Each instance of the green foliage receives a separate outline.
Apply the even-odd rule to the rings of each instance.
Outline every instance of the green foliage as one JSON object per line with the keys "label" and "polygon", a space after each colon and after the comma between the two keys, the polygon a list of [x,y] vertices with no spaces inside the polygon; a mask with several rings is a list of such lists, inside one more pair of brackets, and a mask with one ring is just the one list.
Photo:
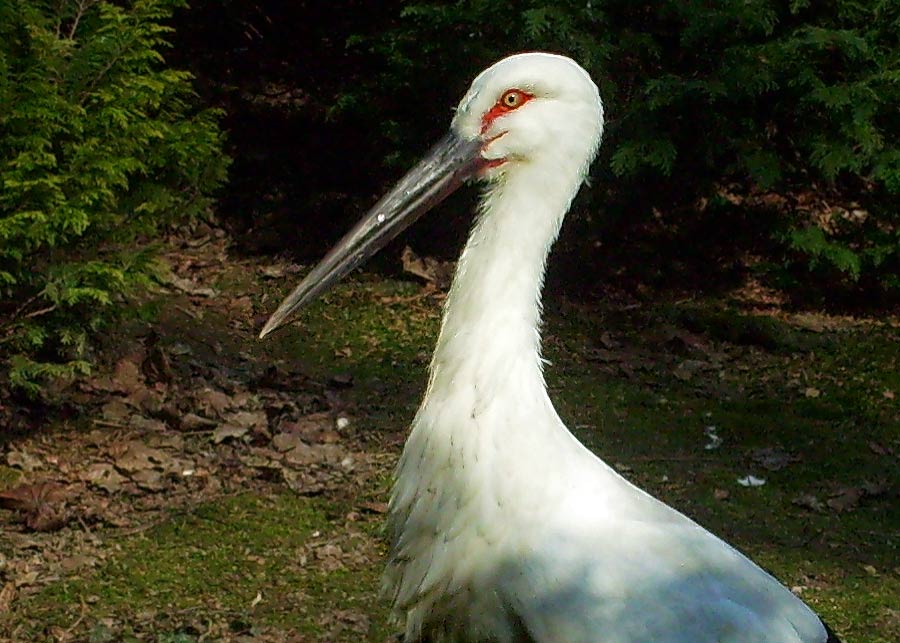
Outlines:
{"label": "green foliage", "polygon": [[[415,121],[409,111],[421,109],[423,96],[436,106],[457,98],[474,71],[511,52],[533,49],[564,52],[580,61],[600,83],[608,114],[598,198],[630,210],[636,220],[650,220],[653,210],[689,216],[698,200],[713,200],[727,186],[748,195],[819,192],[868,213],[853,224],[821,228],[803,211],[785,211],[783,228],[768,231],[777,241],[777,263],[837,271],[852,281],[867,278],[887,289],[897,286],[892,276],[900,269],[900,215],[896,204],[900,188],[900,5],[896,0],[810,2],[765,0],[633,2],[629,0],[563,1],[523,0],[503,4],[488,0],[459,0],[448,3],[405,1],[395,28],[348,42],[351,48],[367,47],[382,58],[382,72],[356,85],[336,102],[350,110],[364,106],[383,127],[385,114],[394,145],[416,149],[410,141],[422,134],[396,125]],[[379,105],[357,97],[388,95],[391,104]],[[434,78],[441,78],[445,87],[435,89]]]}
{"label": "green foliage", "polygon": [[152,235],[164,226],[194,218],[209,208],[210,194],[224,179],[228,161],[221,154],[222,139],[216,110],[196,111],[188,73],[167,68],[162,55],[170,29],[165,23],[182,0],[138,0],[116,4],[99,0],[8,0],[0,6],[0,294],[0,348],[7,356],[11,383],[35,393],[44,379],[87,372],[89,338],[120,312],[125,294],[152,281],[154,270]]}

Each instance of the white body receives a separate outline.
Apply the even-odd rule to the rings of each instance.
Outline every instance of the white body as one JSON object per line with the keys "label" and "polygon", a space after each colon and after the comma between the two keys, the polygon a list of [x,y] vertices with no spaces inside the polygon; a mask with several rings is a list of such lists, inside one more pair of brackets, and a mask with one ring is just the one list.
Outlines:
{"label": "white body", "polygon": [[[508,161],[486,173],[489,182],[481,210],[462,256],[447,302],[426,396],[415,419],[398,468],[388,524],[391,551],[384,582],[398,618],[406,624],[406,640],[517,643],[824,643],[828,635],[817,616],[788,590],[746,558],[690,520],[632,485],[579,443],[561,422],[546,392],[539,347],[540,297],[546,257],[564,216],[595,155],[602,131],[602,108],[596,87],[582,69],[565,57],[527,53],[502,61],[478,77],[459,107],[453,126],[458,135],[485,137],[484,158]],[[535,98],[480,132],[482,116],[510,86],[530,92]]]}

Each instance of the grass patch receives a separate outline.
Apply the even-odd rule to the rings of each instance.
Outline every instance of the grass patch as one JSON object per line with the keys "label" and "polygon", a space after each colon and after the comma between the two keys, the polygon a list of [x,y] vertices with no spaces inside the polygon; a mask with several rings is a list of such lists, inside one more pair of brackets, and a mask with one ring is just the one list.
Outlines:
{"label": "grass patch", "polygon": [[291,630],[316,640],[357,641],[362,636],[376,640],[387,636],[386,615],[377,602],[379,567],[373,560],[379,556],[375,521],[345,522],[346,508],[321,499],[302,498],[285,491],[271,494],[247,493],[205,504],[136,535],[116,537],[110,544],[117,551],[110,561],[87,577],[54,584],[31,599],[30,626],[19,633],[31,641],[49,640],[54,627],[65,629],[74,622],[80,605],[90,606],[89,630],[98,638],[107,630],[117,637],[144,636],[152,633],[194,641],[201,635],[264,632],[269,627]]}
{"label": "grass patch", "polygon": [[[893,643],[900,639],[900,520],[896,500],[900,447],[900,417],[894,395],[900,396],[900,346],[894,328],[858,325],[812,334],[783,320],[765,320],[734,313],[718,302],[693,302],[687,314],[665,305],[632,313],[562,303],[550,308],[545,329],[548,384],[561,415],[582,441],[625,475],[742,550],[799,592],[848,642]],[[209,641],[245,633],[287,632],[315,641],[385,640],[392,631],[385,623],[386,606],[376,598],[381,565],[378,515],[348,520],[353,502],[331,497],[303,498],[272,485],[205,504],[141,533],[107,537],[115,552],[103,566],[82,577],[60,581],[26,600],[16,609],[23,640],[53,640],[52,627],[68,628],[81,617],[92,627],[149,640],[194,642],[205,632]],[[324,381],[337,374],[352,374],[354,385],[344,393],[374,449],[389,443],[394,453],[420,400],[439,323],[440,303],[407,282],[363,280],[344,282],[272,339],[259,343],[246,332],[227,349],[245,351],[258,363],[284,363]],[[286,283],[253,296],[256,314],[273,310]],[[829,505],[846,490],[883,488],[839,510]],[[240,270],[218,286],[253,292],[247,271]],[[375,490],[365,491],[367,501],[387,499],[388,460]],[[228,321],[208,315],[204,334],[228,333]],[[737,478],[750,474],[767,479],[765,486],[749,489],[737,485]],[[715,450],[706,450],[708,426],[714,426],[723,443]],[[782,466],[766,466],[759,453],[776,453],[786,459]],[[804,495],[818,498],[820,510],[797,503]]]}

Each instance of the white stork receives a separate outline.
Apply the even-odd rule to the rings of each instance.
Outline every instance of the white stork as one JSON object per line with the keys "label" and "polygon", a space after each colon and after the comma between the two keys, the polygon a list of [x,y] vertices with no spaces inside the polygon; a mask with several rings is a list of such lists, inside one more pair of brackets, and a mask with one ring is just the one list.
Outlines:
{"label": "white stork", "polygon": [[485,193],[447,298],[427,389],[398,465],[387,525],[391,548],[383,585],[405,630],[405,641],[525,643],[833,643],[838,639],[800,599],[739,552],[685,516],[634,486],[576,440],[557,415],[545,386],[540,349],[540,300],[546,259],[566,213],[598,150],[604,111],[596,85],[581,67],[565,56],[531,52],[505,58],[480,74],[459,104],[448,135],[359,222],[285,300],[260,333],[262,337],[283,323],[286,317],[360,263],[468,178],[483,180]]}

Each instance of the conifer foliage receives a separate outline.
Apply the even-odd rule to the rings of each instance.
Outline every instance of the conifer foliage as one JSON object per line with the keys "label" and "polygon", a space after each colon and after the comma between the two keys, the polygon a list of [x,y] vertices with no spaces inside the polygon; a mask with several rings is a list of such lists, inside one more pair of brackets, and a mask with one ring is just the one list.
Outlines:
{"label": "conifer foliage", "polygon": [[98,0],[6,0],[0,4],[0,355],[12,384],[36,393],[43,379],[89,371],[89,337],[122,312],[123,297],[151,281],[155,272],[153,235],[163,227],[195,217],[209,209],[211,192],[224,181],[228,162],[221,152],[223,138],[218,126],[219,112],[196,109],[189,73],[168,68],[163,57],[170,30],[166,23],[181,0],[137,0],[115,3]]}
{"label": "conifer foliage", "polygon": [[[506,3],[485,0],[445,2],[405,1],[392,28],[352,39],[349,44],[380,55],[382,72],[356,83],[337,100],[338,109],[373,108],[360,96],[389,95],[394,103],[417,109],[424,95],[434,99],[436,78],[453,91],[432,101],[439,105],[466,84],[462,77],[510,52],[536,49],[568,53],[582,63],[600,83],[608,118],[599,167],[606,179],[597,183],[597,209],[605,209],[605,221],[616,209],[632,220],[662,212],[681,222],[699,207],[721,211],[718,227],[729,229],[728,213],[746,209],[753,203],[784,203],[768,232],[778,250],[769,257],[775,266],[806,281],[817,276],[826,284],[853,287],[863,281],[880,291],[900,294],[900,111],[900,3],[895,0],[835,0],[827,2],[762,0],[635,2],[631,0],[518,0]],[[395,125],[401,147],[414,137]],[[394,108],[396,123],[413,121]]]}

